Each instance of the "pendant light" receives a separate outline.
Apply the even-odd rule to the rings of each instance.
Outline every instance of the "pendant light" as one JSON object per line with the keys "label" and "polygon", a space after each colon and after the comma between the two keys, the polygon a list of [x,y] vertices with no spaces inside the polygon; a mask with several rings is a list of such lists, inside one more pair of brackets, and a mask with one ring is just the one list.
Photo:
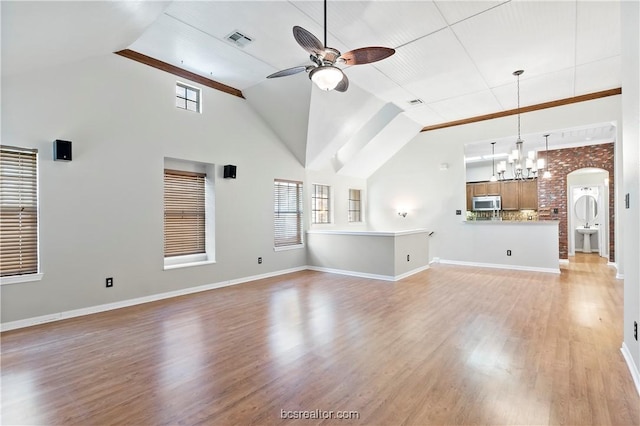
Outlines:
{"label": "pendant light", "polygon": [[513,179],[526,179],[534,176],[537,171],[534,166],[536,163],[535,152],[531,150],[525,158],[523,150],[523,141],[521,137],[520,97],[520,77],[524,72],[524,70],[517,70],[511,73],[517,77],[517,116],[518,130],[516,144],[516,148],[514,149],[509,157],[509,163],[512,165]]}
{"label": "pendant light", "polygon": [[547,179],[551,178],[551,172],[549,171],[548,152],[548,138],[551,134],[546,134],[544,135],[545,139],[545,160],[546,166],[545,170],[543,174],[543,178]]}
{"label": "pendant light", "polygon": [[495,146],[496,142],[494,141],[495,142],[491,142],[492,148],[492,175],[490,179],[491,182],[495,182],[497,181],[495,165]]}

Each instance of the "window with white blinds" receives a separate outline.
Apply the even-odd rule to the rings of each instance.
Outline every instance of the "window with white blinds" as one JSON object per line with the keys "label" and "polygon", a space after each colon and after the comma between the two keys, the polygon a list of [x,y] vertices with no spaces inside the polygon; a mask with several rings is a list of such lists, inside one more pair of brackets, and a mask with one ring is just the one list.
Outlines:
{"label": "window with white blinds", "polygon": [[37,170],[37,150],[28,150],[4,146],[0,146],[0,276],[14,276],[38,273],[38,193]]}
{"label": "window with white blinds", "polygon": [[206,174],[165,169],[164,174],[164,257],[170,257],[206,253],[206,211],[205,188]]}
{"label": "window with white blinds", "polygon": [[275,247],[282,247],[298,245],[302,244],[302,225],[303,209],[302,182],[275,179],[274,184],[274,243]]}

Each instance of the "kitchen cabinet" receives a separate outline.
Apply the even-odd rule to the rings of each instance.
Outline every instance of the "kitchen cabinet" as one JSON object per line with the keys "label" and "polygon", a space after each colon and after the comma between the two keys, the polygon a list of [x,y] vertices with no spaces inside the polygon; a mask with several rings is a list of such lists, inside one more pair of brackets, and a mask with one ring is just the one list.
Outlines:
{"label": "kitchen cabinet", "polygon": [[486,185],[486,195],[491,196],[501,195],[501,189],[500,182],[496,181],[497,182],[487,182]]}
{"label": "kitchen cabinet", "polygon": [[537,179],[532,180],[520,181],[519,209],[534,210],[538,210],[538,200],[537,183]]}
{"label": "kitchen cabinet", "polygon": [[467,183],[466,188],[467,211],[472,211],[473,206],[472,201],[473,197],[501,195],[502,210],[538,210],[537,178],[532,180],[516,181],[483,182]]}
{"label": "kitchen cabinet", "polygon": [[487,194],[487,183],[485,182],[478,182],[480,183],[475,183],[471,184],[473,188],[473,196],[486,196]]}
{"label": "kitchen cabinet", "polygon": [[501,196],[502,210],[519,210],[520,181],[504,181],[500,182],[501,188]]}

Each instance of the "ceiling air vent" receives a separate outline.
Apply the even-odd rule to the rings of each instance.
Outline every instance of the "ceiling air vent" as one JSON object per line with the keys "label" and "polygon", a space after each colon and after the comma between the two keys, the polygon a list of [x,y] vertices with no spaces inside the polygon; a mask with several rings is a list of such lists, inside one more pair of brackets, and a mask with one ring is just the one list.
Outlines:
{"label": "ceiling air vent", "polygon": [[253,41],[251,38],[244,34],[238,31],[235,31],[225,37],[227,38],[225,39],[236,45],[242,48],[243,48],[247,45]]}
{"label": "ceiling air vent", "polygon": [[416,98],[418,99],[409,100],[408,103],[411,106],[416,106],[420,105],[424,103],[422,99]]}

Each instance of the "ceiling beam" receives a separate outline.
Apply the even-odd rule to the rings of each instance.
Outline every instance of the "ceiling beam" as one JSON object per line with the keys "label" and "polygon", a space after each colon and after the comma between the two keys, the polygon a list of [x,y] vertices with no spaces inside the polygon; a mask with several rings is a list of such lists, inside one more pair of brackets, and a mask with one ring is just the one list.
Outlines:
{"label": "ceiling beam", "polygon": [[207,78],[186,70],[129,49],[114,52],[114,53],[124,57],[172,74],[223,92],[244,99],[242,92],[240,90],[216,81]]}
{"label": "ceiling beam", "polygon": [[581,102],[622,94],[622,88],[616,88],[598,92],[542,103],[509,110],[458,120],[423,127],[421,131],[422,132],[473,123],[488,120],[514,115],[520,113],[524,113],[571,104]]}

